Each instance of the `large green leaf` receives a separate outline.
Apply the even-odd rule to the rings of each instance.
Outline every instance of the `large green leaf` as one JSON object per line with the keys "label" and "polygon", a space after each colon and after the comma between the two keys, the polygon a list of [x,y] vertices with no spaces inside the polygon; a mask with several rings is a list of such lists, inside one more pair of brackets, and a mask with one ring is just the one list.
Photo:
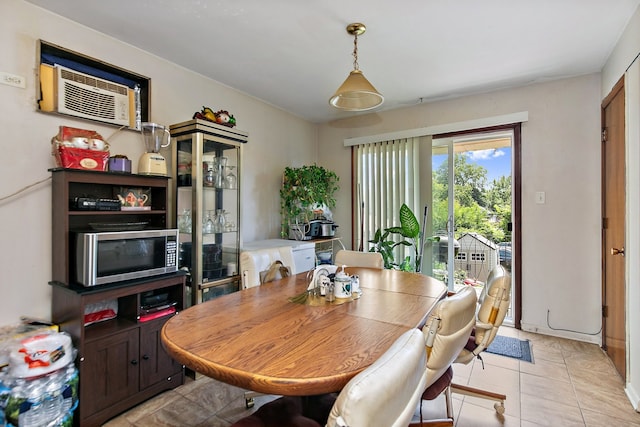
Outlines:
{"label": "large green leaf", "polygon": [[404,237],[411,238],[418,238],[420,231],[420,225],[417,219],[414,214],[409,207],[405,204],[403,204],[400,209],[400,213],[401,233]]}

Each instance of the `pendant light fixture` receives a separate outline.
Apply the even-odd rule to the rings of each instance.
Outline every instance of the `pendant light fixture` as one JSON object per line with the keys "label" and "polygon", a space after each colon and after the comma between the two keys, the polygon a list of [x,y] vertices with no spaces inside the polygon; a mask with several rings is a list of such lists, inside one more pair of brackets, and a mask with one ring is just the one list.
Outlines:
{"label": "pendant light fixture", "polygon": [[354,36],[354,48],[353,52],[354,62],[354,69],[330,99],[329,103],[336,108],[348,111],[363,111],[370,110],[377,107],[383,103],[384,98],[364,76],[358,65],[357,44],[358,36],[363,34],[366,30],[365,24],[359,23],[353,23],[348,25],[346,29],[348,33]]}

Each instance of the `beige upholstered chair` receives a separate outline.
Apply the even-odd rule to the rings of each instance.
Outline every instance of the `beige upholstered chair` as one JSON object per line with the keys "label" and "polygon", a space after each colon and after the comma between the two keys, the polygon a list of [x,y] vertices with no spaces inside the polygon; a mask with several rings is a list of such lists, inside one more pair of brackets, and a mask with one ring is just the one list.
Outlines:
{"label": "beige upholstered chair", "polygon": [[280,247],[265,249],[246,251],[241,252],[240,257],[240,270],[242,277],[242,285],[243,289],[260,285],[260,272],[268,270],[272,263],[279,260],[287,267],[289,267],[291,274],[296,274],[292,248],[289,245],[284,247]]}
{"label": "beige upholstered chair", "polygon": [[334,264],[339,266],[343,265],[357,267],[384,268],[384,261],[382,255],[377,252],[364,252],[341,249],[336,254]]}
{"label": "beige upholstered chair", "polygon": [[[511,276],[503,266],[497,265],[490,273],[485,286],[479,298],[479,306],[476,317],[476,326],[466,346],[461,352],[455,361],[457,363],[468,363],[485,351],[494,339],[509,309],[511,288]],[[505,395],[457,384],[452,384],[452,391],[460,394],[483,398],[495,401],[494,407],[499,414],[503,414],[505,410],[504,405]]]}
{"label": "beige upholstered chair", "polygon": [[414,413],[425,385],[427,372],[425,368],[426,358],[425,337],[419,329],[411,329],[400,336],[382,356],[371,365],[350,380],[338,395],[334,393],[304,398],[287,396],[279,398],[260,407],[255,413],[236,422],[231,427],[310,427],[314,426],[337,427],[345,426],[360,427],[406,427]]}
{"label": "beige upholstered chair", "polygon": [[417,328],[406,332],[374,363],[350,380],[340,393],[330,412],[326,427],[350,426],[385,427],[403,427],[408,425],[418,404],[426,382],[425,360],[426,356],[424,335]]}
{"label": "beige upholstered chair", "polygon": [[422,395],[422,402],[430,401],[444,393],[446,405],[446,418],[423,420],[423,408],[421,404],[419,413],[420,421],[410,425],[436,425],[440,426],[449,425],[453,426],[453,415],[450,386],[453,375],[452,364],[466,344],[475,324],[475,309],[478,302],[474,288],[466,287],[459,292],[450,296],[439,302],[430,315],[426,324],[422,330],[425,336],[427,352],[426,374],[427,376],[426,389]]}

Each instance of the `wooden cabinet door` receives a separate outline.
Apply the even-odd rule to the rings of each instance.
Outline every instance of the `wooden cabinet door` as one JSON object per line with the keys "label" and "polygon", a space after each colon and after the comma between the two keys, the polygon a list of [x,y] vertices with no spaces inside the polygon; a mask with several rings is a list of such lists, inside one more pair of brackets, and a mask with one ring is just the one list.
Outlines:
{"label": "wooden cabinet door", "polygon": [[84,347],[84,352],[80,375],[80,417],[86,418],[138,392],[139,386],[139,328],[126,331],[86,343]]}
{"label": "wooden cabinet door", "polygon": [[160,334],[162,327],[168,318],[163,318],[143,324],[140,329],[141,333],[140,342],[140,389],[143,390],[147,387],[162,381],[166,381],[171,377],[180,373],[182,369],[182,365],[173,360],[166,352],[162,346]]}

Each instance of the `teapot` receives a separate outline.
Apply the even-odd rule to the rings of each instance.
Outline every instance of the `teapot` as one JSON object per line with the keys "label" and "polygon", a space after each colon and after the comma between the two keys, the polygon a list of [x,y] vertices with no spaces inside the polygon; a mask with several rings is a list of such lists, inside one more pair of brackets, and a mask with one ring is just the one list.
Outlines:
{"label": "teapot", "polygon": [[123,206],[129,206],[133,207],[137,205],[138,199],[134,193],[130,191],[127,195],[123,197],[120,193],[117,196]]}

